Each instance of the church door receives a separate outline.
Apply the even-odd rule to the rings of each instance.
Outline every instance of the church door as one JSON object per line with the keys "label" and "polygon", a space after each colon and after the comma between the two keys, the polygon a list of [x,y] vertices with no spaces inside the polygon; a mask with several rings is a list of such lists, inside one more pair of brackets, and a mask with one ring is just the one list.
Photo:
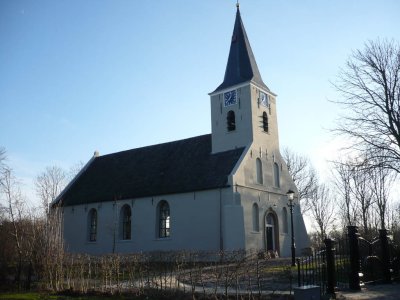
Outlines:
{"label": "church door", "polygon": [[266,250],[269,251],[274,251],[276,246],[275,243],[275,230],[274,225],[275,227],[275,222],[273,214],[270,213],[266,215],[265,226],[265,232]]}

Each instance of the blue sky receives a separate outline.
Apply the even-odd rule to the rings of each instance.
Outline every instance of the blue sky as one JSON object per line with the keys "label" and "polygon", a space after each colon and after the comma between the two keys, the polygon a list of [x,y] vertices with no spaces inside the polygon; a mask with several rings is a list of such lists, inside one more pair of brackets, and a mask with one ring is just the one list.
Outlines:
{"label": "blue sky", "polygon": [[[33,178],[47,166],[58,165],[66,169],[80,161],[86,162],[96,149],[103,154],[204,134],[211,132],[209,94],[222,82],[226,65],[236,9],[236,1],[220,0],[189,1],[185,0],[153,1],[102,0],[38,1],[0,0],[0,145],[7,150],[8,162],[29,190]],[[263,79],[269,88],[278,95],[278,117],[281,147],[285,146],[311,157],[320,170],[325,168],[323,161],[336,150],[329,130],[339,111],[330,101],[338,98],[331,84],[353,49],[362,49],[368,39],[384,38],[399,40],[400,28],[400,1],[394,0],[279,1],[247,0],[240,3],[242,18]]]}

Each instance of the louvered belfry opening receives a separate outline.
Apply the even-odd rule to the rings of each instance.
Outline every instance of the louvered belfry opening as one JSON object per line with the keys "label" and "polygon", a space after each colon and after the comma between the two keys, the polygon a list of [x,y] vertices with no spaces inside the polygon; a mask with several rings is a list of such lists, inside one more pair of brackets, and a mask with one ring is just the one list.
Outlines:
{"label": "louvered belfry opening", "polygon": [[263,124],[263,128],[264,132],[268,132],[268,116],[266,112],[263,112],[262,120]]}

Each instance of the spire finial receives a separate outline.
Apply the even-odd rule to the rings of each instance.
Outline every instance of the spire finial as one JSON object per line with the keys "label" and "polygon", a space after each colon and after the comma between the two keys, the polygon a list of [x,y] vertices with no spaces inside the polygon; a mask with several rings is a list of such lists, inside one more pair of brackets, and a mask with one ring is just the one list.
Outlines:
{"label": "spire finial", "polygon": [[239,0],[237,0],[236,6],[238,10],[239,8]]}

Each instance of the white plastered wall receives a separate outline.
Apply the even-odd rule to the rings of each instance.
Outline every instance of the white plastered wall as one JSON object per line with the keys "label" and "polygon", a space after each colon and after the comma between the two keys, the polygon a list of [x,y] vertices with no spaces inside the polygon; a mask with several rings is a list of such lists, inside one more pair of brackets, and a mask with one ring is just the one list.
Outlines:
{"label": "white plastered wall", "polygon": [[[74,252],[96,254],[117,252],[118,253],[130,253],[152,251],[181,251],[186,250],[219,251],[223,243],[221,237],[223,224],[220,216],[223,212],[223,197],[232,198],[230,189],[217,189],[211,190],[144,198],[123,200],[64,207],[64,224],[68,224],[64,228],[64,236],[67,250]],[[157,238],[157,204],[162,200],[168,201],[170,207],[171,225],[171,236],[167,238]],[[131,240],[121,240],[119,233],[119,223],[118,218],[121,207],[126,203],[132,208],[131,227]],[[98,219],[97,242],[88,242],[88,214],[91,208],[97,209]]]}

